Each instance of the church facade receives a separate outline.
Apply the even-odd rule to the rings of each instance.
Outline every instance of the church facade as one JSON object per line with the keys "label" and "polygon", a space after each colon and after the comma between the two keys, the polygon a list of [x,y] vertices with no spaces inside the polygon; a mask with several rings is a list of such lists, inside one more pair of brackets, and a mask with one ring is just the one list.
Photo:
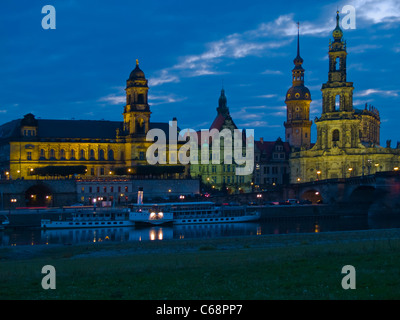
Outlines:
{"label": "church facade", "polygon": [[185,166],[170,165],[148,166],[146,159],[146,151],[153,142],[146,140],[146,135],[149,130],[155,128],[163,130],[168,138],[169,130],[169,123],[155,123],[150,121],[151,112],[148,100],[148,81],[136,60],[136,66],[126,82],[126,104],[123,111],[123,121],[65,120],[52,120],[38,119],[32,114],[25,115],[23,119],[14,120],[0,126],[0,174],[2,179],[41,179],[70,176],[92,178],[100,178],[136,175],[142,177],[151,176],[181,178],[188,174]]}
{"label": "church facade", "polygon": [[310,96],[305,96],[310,93],[304,86],[303,71],[301,67],[302,60],[299,54],[295,59],[295,68],[293,72],[293,86],[288,91],[286,98],[287,107],[286,139],[292,147],[292,151],[290,159],[291,183],[299,183],[325,179],[346,178],[371,174],[376,172],[398,170],[400,163],[400,147],[392,148],[388,140],[385,147],[380,146],[380,117],[378,109],[372,106],[365,105],[364,109],[358,109],[353,106],[353,83],[348,81],[346,69],[347,49],[346,42],[343,38],[343,32],[339,25],[339,13],[337,13],[336,22],[336,27],[333,31],[333,42],[329,42],[329,64],[328,81],[322,85],[322,115],[314,120],[317,127],[317,136],[316,143],[312,145],[309,139],[309,128],[312,124],[309,120],[309,106]]}

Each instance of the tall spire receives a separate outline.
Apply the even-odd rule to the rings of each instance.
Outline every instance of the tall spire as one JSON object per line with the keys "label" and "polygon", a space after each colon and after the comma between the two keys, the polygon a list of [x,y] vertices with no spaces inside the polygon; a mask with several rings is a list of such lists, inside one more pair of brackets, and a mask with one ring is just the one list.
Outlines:
{"label": "tall spire", "polygon": [[301,66],[303,62],[303,60],[300,55],[300,48],[299,31],[299,24],[301,23],[297,22],[298,29],[297,46],[297,55],[295,59],[294,60],[294,64],[297,66]]}
{"label": "tall spire", "polygon": [[297,22],[298,29],[298,33],[297,46],[297,56],[300,57],[300,51],[299,36],[299,24],[301,23]]}
{"label": "tall spire", "polygon": [[219,105],[217,109],[218,114],[223,114],[221,115],[225,116],[229,115],[229,110],[227,106],[227,99],[225,95],[225,91],[223,87],[221,90],[221,94],[219,99],[218,104]]}
{"label": "tall spire", "polygon": [[311,96],[309,89],[304,84],[304,75],[305,71],[302,66],[303,60],[300,55],[300,23],[297,22],[298,33],[297,38],[297,55],[293,61],[295,65],[292,71],[292,87],[287,90],[285,102],[287,109],[287,121],[284,122],[286,140],[291,146],[299,149],[303,147],[309,148],[311,141],[311,127],[312,123],[309,119]]}

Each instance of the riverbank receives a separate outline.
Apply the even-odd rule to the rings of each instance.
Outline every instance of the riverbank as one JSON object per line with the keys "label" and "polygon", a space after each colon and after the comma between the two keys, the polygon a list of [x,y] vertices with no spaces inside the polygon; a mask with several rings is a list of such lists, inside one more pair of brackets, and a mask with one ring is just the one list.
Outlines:
{"label": "riverbank", "polygon": [[[171,240],[125,243],[100,243],[71,246],[55,245],[8,247],[0,249],[0,299],[7,299],[396,299],[400,298],[400,277],[398,277],[400,265],[400,229],[395,229],[334,232],[315,234],[272,235],[210,239]],[[52,264],[57,270],[57,290],[43,290],[41,286],[41,267]],[[357,290],[344,290],[341,285],[342,277],[341,270],[343,266],[351,264],[357,269]]]}

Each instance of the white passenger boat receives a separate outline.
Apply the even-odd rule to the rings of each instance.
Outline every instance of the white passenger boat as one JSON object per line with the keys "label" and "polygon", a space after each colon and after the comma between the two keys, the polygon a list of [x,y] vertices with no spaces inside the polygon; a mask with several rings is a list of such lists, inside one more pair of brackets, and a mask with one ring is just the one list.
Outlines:
{"label": "white passenger boat", "polygon": [[174,217],[174,224],[180,225],[185,224],[203,224],[226,223],[245,222],[260,220],[260,214],[258,211],[248,212],[246,206],[236,206],[224,205],[218,206],[211,202],[191,202],[187,203],[174,203],[171,207]]}
{"label": "white passenger boat", "polygon": [[131,205],[130,208],[131,211],[130,216],[135,223],[142,223],[158,225],[164,223],[171,222],[176,225],[189,224],[203,224],[226,223],[242,222],[255,221],[260,219],[260,214],[258,211],[252,212],[248,212],[246,206],[217,206],[212,202],[186,202],[182,203],[165,203],[141,205]]}
{"label": "white passenger boat", "polygon": [[168,223],[173,223],[173,217],[172,212],[168,211],[167,207],[162,204],[148,204],[144,205],[138,205],[130,206],[130,218],[134,223],[139,224],[145,224],[158,225]]}
{"label": "white passenger boat", "polygon": [[86,228],[113,227],[117,227],[134,226],[134,222],[130,218],[130,213],[126,210],[117,212],[105,211],[98,211],[100,212],[92,211],[82,211],[80,210],[72,213],[70,218],[63,218],[61,215],[58,220],[46,219],[41,219],[41,229],[53,229],[76,228]]}
{"label": "white passenger boat", "polygon": [[144,224],[159,225],[167,223],[173,223],[173,213],[169,210],[169,206],[165,206],[164,204],[143,204],[143,189],[139,187],[138,195],[137,204],[129,206],[130,212],[130,218],[134,223],[139,224]]}

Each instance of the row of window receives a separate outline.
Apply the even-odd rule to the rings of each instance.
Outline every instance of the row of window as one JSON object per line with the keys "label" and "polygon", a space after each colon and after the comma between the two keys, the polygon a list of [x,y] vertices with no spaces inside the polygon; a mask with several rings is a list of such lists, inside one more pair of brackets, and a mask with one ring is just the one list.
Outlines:
{"label": "row of window", "polygon": [[124,188],[121,186],[116,187],[112,186],[107,187],[107,186],[100,187],[100,186],[95,187],[91,186],[87,187],[81,187],[81,193],[91,193],[95,192],[93,191],[94,189],[96,193],[100,193],[100,189],[103,193],[111,192],[109,193],[117,192],[119,193],[123,191],[126,193],[129,192],[129,188],[130,187],[126,186]]}
{"label": "row of window", "polygon": [[[236,166],[232,164],[233,165],[229,164],[225,165],[221,165],[222,167],[222,172],[229,172],[227,173],[233,172],[231,173],[235,172],[235,170]],[[206,173],[210,172],[210,167],[206,165],[199,165],[199,171],[205,173]],[[217,165],[212,165],[211,167],[211,171],[213,173],[217,173]]]}
{"label": "row of window", "polygon": [[244,183],[244,176],[234,175],[236,176],[222,176],[222,181],[218,181],[218,180],[217,176],[212,176],[210,180],[210,178],[207,178],[207,182],[211,184],[220,183],[228,183],[226,184],[235,183]]}
{"label": "row of window", "polygon": [[[69,153],[69,158],[68,160],[98,160],[102,161],[106,160],[105,155],[105,150],[100,149],[97,154],[97,159],[96,158],[96,153],[93,149],[89,150],[88,159],[87,158],[87,152],[81,148],[78,155],[77,155],[74,149],[71,149]],[[39,160],[67,160],[66,152],[63,148],[59,150],[58,155],[54,149],[50,149],[48,153],[48,159],[46,156],[46,152],[44,149],[40,149],[40,153]],[[114,151],[110,149],[107,153],[107,160],[111,161],[115,160],[114,157]],[[32,152],[27,152],[27,160],[32,160]]]}

